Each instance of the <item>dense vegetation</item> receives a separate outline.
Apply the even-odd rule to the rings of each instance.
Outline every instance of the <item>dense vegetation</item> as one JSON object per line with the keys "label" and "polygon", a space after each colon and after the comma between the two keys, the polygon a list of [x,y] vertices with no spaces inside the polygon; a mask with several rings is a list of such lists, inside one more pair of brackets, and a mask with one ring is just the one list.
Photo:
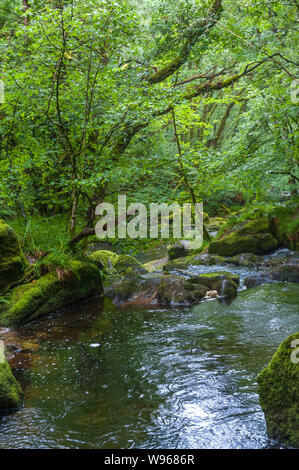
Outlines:
{"label": "dense vegetation", "polygon": [[[55,373],[92,370],[93,378],[76,380],[81,417],[69,424],[68,432],[77,427],[99,429],[98,416],[104,424],[102,402],[95,414],[93,386],[102,401],[99,385],[102,377],[113,375],[112,388],[104,384],[113,399],[113,386],[117,382],[117,396],[112,405],[118,414],[113,427],[122,417],[131,420],[136,408],[143,421],[141,396],[155,397],[142,388],[142,377],[130,388],[124,357],[111,338],[116,327],[118,344],[128,351],[130,364],[134,362],[134,345],[142,344],[142,358],[152,334],[148,315],[139,334],[122,309],[131,308],[135,318],[136,308],[162,307],[160,330],[174,338],[180,328],[179,343],[172,342],[171,353],[177,348],[173,368],[163,349],[163,361],[173,369],[169,381],[180,370],[179,350],[184,350],[184,365],[190,348],[196,355],[187,362],[203,365],[205,351],[209,353],[207,373],[216,371],[209,360],[224,362],[213,378],[213,391],[219,376],[225,387],[224,407],[229,408],[227,397],[238,396],[237,382],[229,383],[230,377],[239,375],[248,403],[235,406],[239,416],[249,422],[253,413],[248,404],[257,397],[246,393],[256,388],[257,368],[249,383],[252,357],[264,366],[274,342],[296,325],[292,310],[299,279],[298,115],[299,89],[296,59],[298,0],[13,0],[0,0],[0,410],[15,409],[23,405],[23,393],[9,366],[15,360],[21,370],[28,368],[17,356],[23,352],[30,355],[51,332],[38,320],[68,307],[88,299],[98,303],[80,319],[88,322],[95,313],[95,333],[83,328],[77,324],[81,306],[68,327],[54,326],[59,315],[53,317],[54,340],[70,331],[79,349],[80,367],[65,367],[63,360]],[[127,203],[193,203],[192,223],[196,224],[195,203],[204,203],[203,245],[195,249],[186,236],[174,240],[174,229],[165,240],[145,238],[116,238],[99,242],[95,234],[98,203],[117,203],[119,195],[127,195]],[[299,339],[297,333],[283,342],[267,368],[259,376],[260,403],[265,415],[269,436],[288,446],[299,447],[298,420],[299,363],[297,359]],[[117,356],[117,372],[112,374],[110,354],[106,371],[101,352],[107,340]],[[33,336],[33,344],[14,328],[32,323],[43,331]],[[57,402],[55,379],[48,391],[41,374],[38,380],[48,400]],[[63,382],[68,410],[59,416],[69,415],[73,372]],[[165,343],[156,327],[150,357],[162,356],[157,343]],[[184,388],[178,400],[192,388],[192,396],[200,397],[194,389],[198,384],[174,377]],[[221,420],[221,412],[212,400],[207,410],[213,409],[213,435]],[[203,301],[202,312],[181,324],[178,314],[188,314]],[[127,399],[135,387],[138,395],[132,414]],[[239,294],[246,299],[246,313],[240,303],[228,310]],[[253,427],[245,433],[237,423],[238,439],[255,432]],[[93,421],[84,417],[90,395]],[[39,361],[35,357],[29,367],[32,380]],[[126,325],[109,317],[116,312],[126,319]],[[175,332],[166,322],[167,316],[180,325]],[[175,390],[160,379],[157,388]],[[118,397],[121,389],[130,391],[124,400]],[[115,437],[110,428],[112,412],[105,435]],[[71,347],[60,351],[66,361]],[[39,434],[33,418],[28,427]],[[173,433],[170,419],[161,419]],[[239,363],[234,375],[231,358]],[[155,398],[144,409],[155,409]],[[175,213],[170,214],[170,223],[175,228]],[[130,335],[130,348],[121,338]],[[211,393],[204,382],[204,398]],[[197,381],[198,371],[187,370]],[[220,322],[213,331],[212,318]],[[200,407],[199,420],[207,414]],[[207,433],[200,420],[200,434]],[[68,341],[56,341],[62,349]],[[119,412],[118,403],[124,403],[125,409]],[[123,222],[118,214],[116,226]],[[188,336],[182,334],[187,324]],[[256,287],[264,290],[244,291]],[[79,402],[82,390],[85,398]]]}
{"label": "dense vegetation", "polygon": [[119,193],[126,193],[129,201],[151,202],[202,201],[209,215],[221,215],[226,209],[237,210],[246,204],[269,206],[285,199],[296,199],[298,182],[298,138],[294,47],[296,42],[296,17],[299,7],[297,0],[266,1],[132,0],[59,0],[43,1],[0,0],[1,77],[5,85],[5,103],[0,105],[0,216],[5,219],[24,237],[29,249],[56,247],[60,252],[74,236],[76,241],[93,234],[96,204],[103,201],[115,202]]}

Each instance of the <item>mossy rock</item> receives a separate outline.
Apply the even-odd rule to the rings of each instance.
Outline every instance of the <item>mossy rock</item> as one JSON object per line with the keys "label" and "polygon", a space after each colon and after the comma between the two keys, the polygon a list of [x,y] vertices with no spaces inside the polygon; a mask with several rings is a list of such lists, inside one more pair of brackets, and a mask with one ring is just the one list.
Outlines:
{"label": "mossy rock", "polygon": [[109,271],[109,270],[113,270],[113,269],[119,258],[119,255],[111,251],[107,250],[100,250],[93,252],[88,258],[94,262],[101,268],[103,268]]}
{"label": "mossy rock", "polygon": [[243,253],[252,253],[258,255],[268,254],[278,248],[279,244],[277,240],[270,232],[270,221],[267,219],[255,219],[257,220],[247,221],[237,226],[227,226],[224,230],[221,235],[212,241],[209,247],[209,253],[224,256],[234,256]]}
{"label": "mossy rock", "polygon": [[22,400],[23,396],[20,384],[18,382],[15,378],[7,361],[5,357],[4,351],[0,343],[0,411],[19,408],[22,404]]}
{"label": "mossy rock", "polygon": [[190,277],[190,282],[203,285],[207,287],[211,290],[219,290],[216,288],[217,284],[219,288],[219,282],[225,280],[229,280],[233,281],[236,285],[238,285],[240,281],[238,275],[233,274],[229,272],[214,272],[212,273],[207,273],[195,276],[191,278]]}
{"label": "mossy rock", "polygon": [[114,300],[115,303],[133,303],[139,305],[144,305],[154,303],[156,299],[159,286],[162,280],[162,276],[157,276],[153,275],[147,278],[137,277],[129,275],[120,282],[114,286],[110,286],[105,292],[106,295]]}
{"label": "mossy rock", "polygon": [[275,439],[288,446],[299,448],[299,368],[298,355],[295,350],[299,345],[299,331],[282,342],[268,366],[262,371],[258,377],[258,387],[260,403],[265,415],[267,430],[269,437]]}
{"label": "mossy rock", "polygon": [[140,274],[145,274],[148,272],[145,268],[143,264],[138,261],[137,259],[132,256],[128,255],[120,255],[114,267],[116,271],[120,274],[129,274],[133,272]]}
{"label": "mossy rock", "polygon": [[172,245],[168,247],[168,252],[169,260],[171,261],[175,259],[184,257],[188,255],[188,248],[187,250],[183,242],[177,242]]}
{"label": "mossy rock", "polygon": [[26,266],[27,265],[16,235],[12,228],[7,225],[3,220],[0,220],[0,291],[8,287],[12,284],[18,281],[24,277]]}
{"label": "mossy rock", "polygon": [[238,291],[238,287],[237,283],[230,279],[225,278],[225,279],[219,281],[213,286],[213,290],[217,290],[219,297],[224,298],[232,298],[230,299],[237,297]]}
{"label": "mossy rock", "polygon": [[74,303],[92,296],[98,293],[102,293],[102,287],[99,269],[93,264],[88,262],[72,260],[65,269],[67,274],[64,279],[59,279],[56,273],[50,273],[31,283],[22,285],[13,289],[10,295],[10,299],[9,304],[5,306],[5,310],[0,319],[0,324],[9,325],[26,323],[42,316],[56,311]]}
{"label": "mossy rock", "polygon": [[144,264],[144,268],[149,272],[154,272],[163,269],[163,267],[167,264],[168,260],[168,257],[164,257],[159,259],[153,260]]}
{"label": "mossy rock", "polygon": [[209,289],[205,286],[197,284],[194,284],[186,280],[181,277],[175,276],[164,276],[160,285],[157,296],[158,302],[162,305],[192,305],[197,304],[205,297],[206,293]]}

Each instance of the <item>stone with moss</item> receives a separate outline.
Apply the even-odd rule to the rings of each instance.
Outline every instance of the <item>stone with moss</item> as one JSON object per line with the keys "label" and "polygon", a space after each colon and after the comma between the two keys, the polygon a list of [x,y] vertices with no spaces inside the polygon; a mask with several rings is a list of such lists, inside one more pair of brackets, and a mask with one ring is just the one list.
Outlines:
{"label": "stone with moss", "polygon": [[143,264],[138,261],[135,257],[128,255],[120,255],[114,267],[117,272],[122,275],[126,275],[131,273],[134,272],[137,274],[145,274],[148,272],[145,268]]}
{"label": "stone with moss", "polygon": [[20,384],[18,382],[15,378],[7,361],[4,352],[2,345],[0,344],[0,411],[19,408],[22,404],[22,398],[23,396]]}
{"label": "stone with moss", "polygon": [[233,298],[237,297],[238,291],[238,286],[236,282],[231,279],[226,279],[226,278],[219,281],[213,286],[213,290],[215,290],[218,292],[218,296],[221,298],[229,298],[233,299]]}
{"label": "stone with moss", "polygon": [[179,241],[175,243],[167,248],[168,252],[169,260],[171,261],[175,259],[184,257],[188,255],[188,248],[187,250],[183,241]]}
{"label": "stone with moss", "polygon": [[299,448],[299,368],[298,355],[299,337],[299,331],[282,342],[272,358],[268,366],[262,371],[258,377],[258,382],[259,400],[265,416],[267,427],[268,436],[288,446]]}
{"label": "stone with moss", "polygon": [[149,273],[162,270],[164,266],[168,263],[168,257],[163,257],[165,258],[156,259],[151,261],[144,264],[144,267]]}
{"label": "stone with moss", "polygon": [[158,290],[157,296],[158,302],[162,305],[191,305],[198,304],[205,296],[207,291],[210,290],[206,286],[198,284],[194,284],[178,276],[173,276],[167,275],[163,277],[163,278]]}
{"label": "stone with moss", "polygon": [[106,289],[105,294],[109,297],[113,299],[114,303],[128,303],[138,305],[147,305],[152,303],[156,303],[157,293],[163,277],[152,274],[145,278],[134,276],[128,276],[113,286],[111,285]]}
{"label": "stone with moss", "polygon": [[56,311],[74,303],[85,299],[102,292],[101,278],[99,270],[94,264],[85,261],[73,260],[61,272],[51,272],[37,280],[30,283],[19,286],[13,289],[10,295],[9,303],[4,306],[5,310],[0,317],[0,324],[9,325],[17,325],[29,322],[42,316]]}
{"label": "stone with moss", "polygon": [[4,290],[12,284],[18,281],[24,277],[26,266],[26,262],[19,243],[16,235],[12,228],[7,225],[3,220],[0,220],[0,291]]}
{"label": "stone with moss", "polygon": [[113,269],[119,258],[118,254],[108,250],[98,250],[89,255],[89,259],[96,263],[100,268],[103,268],[108,271],[114,270]]}
{"label": "stone with moss", "polygon": [[239,276],[231,273],[229,272],[214,272],[210,273],[207,273],[198,275],[191,278],[190,277],[190,282],[194,283],[195,284],[200,284],[205,286],[212,290],[216,289],[216,285],[221,281],[226,280],[230,280],[234,282],[237,286],[239,283]]}
{"label": "stone with moss", "polygon": [[224,256],[234,256],[241,253],[252,253],[258,255],[262,255],[270,253],[277,249],[279,245],[278,241],[272,234],[270,228],[270,220],[257,219],[256,220],[246,221],[245,222],[232,227],[228,225],[218,237],[212,241],[209,247],[209,253]]}

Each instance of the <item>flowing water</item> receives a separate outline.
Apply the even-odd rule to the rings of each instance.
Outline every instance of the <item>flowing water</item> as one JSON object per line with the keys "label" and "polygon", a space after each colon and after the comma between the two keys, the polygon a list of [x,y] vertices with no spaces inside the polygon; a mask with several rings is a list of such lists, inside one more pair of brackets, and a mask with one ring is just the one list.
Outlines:
{"label": "flowing water", "polygon": [[298,329],[298,284],[275,283],[240,292],[238,297],[229,306],[214,300],[202,302],[198,306],[186,309],[131,308],[118,308],[108,303],[103,307],[98,299],[89,300],[13,333],[15,342],[20,338],[28,343],[27,350],[16,356],[12,364],[25,392],[24,407],[19,411],[0,417],[0,448],[268,448],[276,445],[267,438],[264,417],[258,402],[257,387],[257,374],[268,362],[281,341]]}

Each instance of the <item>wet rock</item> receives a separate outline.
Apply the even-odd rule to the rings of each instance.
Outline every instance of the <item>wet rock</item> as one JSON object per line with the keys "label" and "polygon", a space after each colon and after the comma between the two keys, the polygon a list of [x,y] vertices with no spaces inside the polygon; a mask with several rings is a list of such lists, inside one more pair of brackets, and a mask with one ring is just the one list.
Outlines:
{"label": "wet rock", "polygon": [[238,285],[240,281],[238,275],[233,274],[229,272],[215,272],[211,273],[207,273],[195,276],[189,279],[189,282],[196,284],[200,284],[205,286],[209,288],[209,290],[218,290],[216,286],[220,287],[219,286],[219,282],[225,280],[229,280],[233,281],[236,285]]}
{"label": "wet rock", "polygon": [[22,392],[20,384],[16,380],[6,359],[2,345],[0,343],[0,410],[16,409],[20,407],[22,403]]}
{"label": "wet rock", "polygon": [[186,249],[185,244],[182,242],[177,242],[169,247],[168,248],[168,252],[169,260],[171,261],[178,258],[182,258],[188,255],[188,249]]}
{"label": "wet rock", "polygon": [[216,289],[220,298],[233,298],[237,297],[238,291],[238,286],[236,282],[235,282],[231,279],[225,279],[218,281],[218,282],[215,286]]}
{"label": "wet rock", "polygon": [[158,302],[162,305],[193,305],[198,303],[205,297],[206,293],[209,289],[205,286],[199,284],[195,284],[190,282],[189,281],[177,276],[164,276],[158,290],[157,298]]}
{"label": "wet rock", "polygon": [[237,266],[253,267],[263,262],[264,260],[265,259],[261,256],[256,255],[252,253],[242,253],[230,258],[226,258],[226,262],[230,264],[235,264],[233,265]]}
{"label": "wet rock", "polygon": [[258,377],[258,388],[260,403],[265,415],[267,430],[269,437],[275,439],[288,446],[299,448],[299,369],[298,352],[294,351],[299,347],[299,332],[290,336],[281,343],[268,366],[262,371]]}
{"label": "wet rock", "polygon": [[144,305],[156,303],[157,293],[162,280],[161,276],[153,276],[148,276],[148,278],[128,276],[124,279],[118,283],[105,289],[105,294],[109,297],[113,299],[116,304],[120,303],[140,305]]}
{"label": "wet rock", "polygon": [[273,279],[279,281],[292,282],[299,283],[299,264],[285,264],[276,268],[271,271],[271,275]]}
{"label": "wet rock", "polygon": [[246,278],[245,277],[244,284],[248,289],[251,288],[267,283],[269,283],[273,282],[273,279],[270,274],[263,274],[255,276],[254,276]]}

